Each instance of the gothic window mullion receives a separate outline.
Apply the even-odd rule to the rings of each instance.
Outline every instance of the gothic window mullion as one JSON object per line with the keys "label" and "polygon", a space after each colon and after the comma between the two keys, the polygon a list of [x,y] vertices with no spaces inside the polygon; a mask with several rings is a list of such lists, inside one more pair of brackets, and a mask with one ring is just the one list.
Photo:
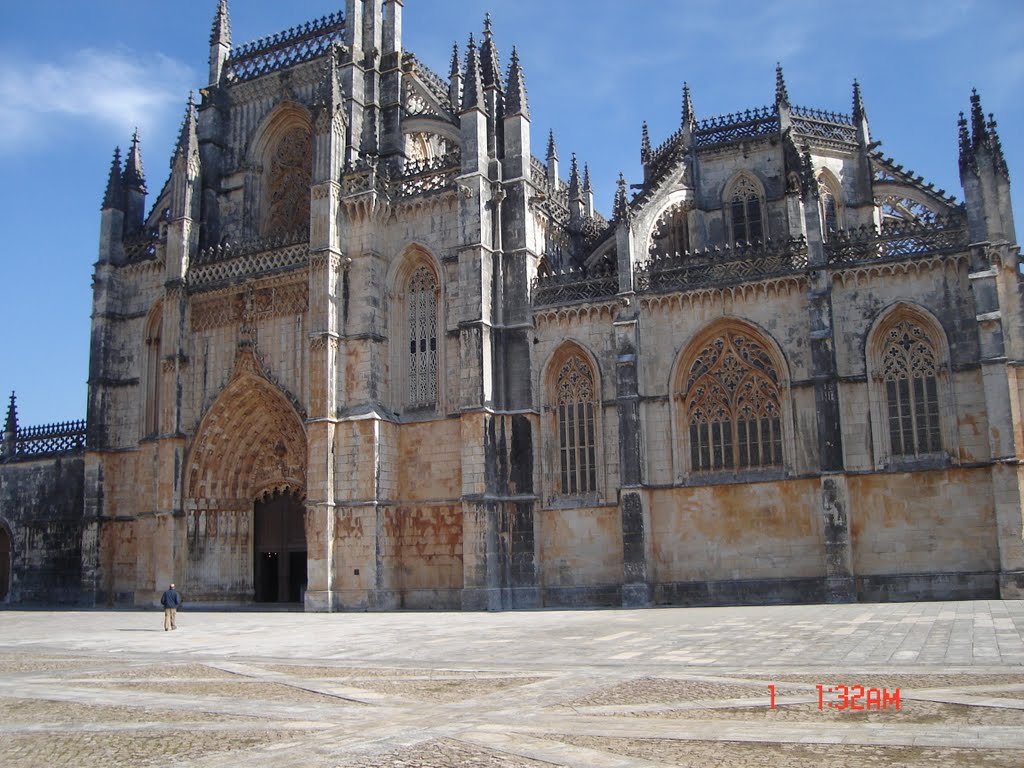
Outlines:
{"label": "gothic window mullion", "polygon": [[437,349],[437,283],[432,271],[425,265],[417,268],[412,274],[407,293],[408,330],[409,338],[408,393],[409,405],[414,407],[433,406],[437,404],[437,370],[438,366]]}
{"label": "gothic window mullion", "polygon": [[592,492],[597,489],[596,448],[595,389],[594,376],[588,363],[574,355],[561,366],[556,381],[556,428],[559,444],[559,473],[561,493],[571,495]]}
{"label": "gothic window mullion", "polygon": [[691,471],[710,471],[755,469],[783,465],[780,410],[782,398],[777,385],[779,376],[763,348],[751,339],[737,332],[730,332],[725,337],[714,341],[698,355],[698,361],[690,366],[689,393],[684,401],[689,420],[690,460]]}
{"label": "gothic window mullion", "polygon": [[886,332],[885,346],[882,351],[880,378],[884,385],[885,409],[889,423],[890,455],[894,457],[914,457],[937,453],[942,450],[936,356],[934,345],[921,328],[909,320],[903,320]]}

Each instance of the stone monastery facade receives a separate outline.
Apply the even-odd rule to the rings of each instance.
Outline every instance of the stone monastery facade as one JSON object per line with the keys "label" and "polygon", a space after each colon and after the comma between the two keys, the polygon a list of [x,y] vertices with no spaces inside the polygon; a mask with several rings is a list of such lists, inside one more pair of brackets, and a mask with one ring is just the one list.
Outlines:
{"label": "stone monastery facade", "polygon": [[[137,137],[124,161],[115,153],[103,205],[100,255],[95,271],[86,450],[57,469],[27,454],[32,441],[9,416],[3,472],[10,488],[40,488],[79,472],[78,578],[83,599],[151,606],[174,580],[192,602],[304,601],[307,610],[427,608],[498,609],[547,606],[1024,597],[1021,279],[1006,166],[994,121],[974,94],[959,127],[964,201],[960,203],[877,151],[857,84],[849,115],[795,106],[779,69],[772,106],[700,120],[686,88],[679,129],[656,148],[643,127],[643,180],[632,195],[621,177],[610,219],[595,211],[589,172],[559,158],[553,135],[537,158],[523,69],[515,50],[501,63],[491,26],[454,53],[448,78],[433,73],[404,47],[401,1],[347,0],[345,11],[240,47],[232,46],[227,0],[220,1],[212,31],[208,85],[188,105],[166,185],[149,201]],[[15,577],[31,562],[23,525],[6,520]]]}

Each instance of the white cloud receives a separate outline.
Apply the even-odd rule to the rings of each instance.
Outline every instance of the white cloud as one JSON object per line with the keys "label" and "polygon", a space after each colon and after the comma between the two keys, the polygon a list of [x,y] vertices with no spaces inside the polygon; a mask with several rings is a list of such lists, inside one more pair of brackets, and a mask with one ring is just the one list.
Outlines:
{"label": "white cloud", "polygon": [[24,149],[25,145],[49,134],[57,123],[67,125],[79,121],[97,123],[116,128],[122,134],[139,125],[149,125],[164,117],[167,109],[181,105],[184,91],[194,76],[188,67],[162,54],[142,56],[126,50],[107,52],[84,48],[61,62],[40,62],[25,60],[0,59],[0,152]]}

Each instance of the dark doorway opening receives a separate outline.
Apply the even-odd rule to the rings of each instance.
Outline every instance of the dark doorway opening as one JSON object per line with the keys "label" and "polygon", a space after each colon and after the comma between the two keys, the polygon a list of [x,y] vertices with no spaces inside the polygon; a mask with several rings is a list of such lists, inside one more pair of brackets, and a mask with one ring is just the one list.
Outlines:
{"label": "dark doorway opening", "polygon": [[304,519],[304,506],[301,499],[289,491],[282,493],[278,492],[257,502],[254,508],[254,582],[256,602],[299,602],[303,601],[307,580],[307,555]]}
{"label": "dark doorway opening", "polygon": [[8,596],[10,588],[11,572],[11,564],[12,544],[10,535],[4,526],[0,525],[0,601],[4,601]]}

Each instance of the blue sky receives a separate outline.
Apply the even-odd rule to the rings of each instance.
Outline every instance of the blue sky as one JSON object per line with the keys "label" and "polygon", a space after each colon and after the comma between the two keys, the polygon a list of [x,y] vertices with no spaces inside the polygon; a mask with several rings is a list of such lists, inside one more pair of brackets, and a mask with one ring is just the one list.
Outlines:
{"label": "blue sky", "polygon": [[[452,44],[480,31],[484,12],[490,10],[504,68],[513,44],[519,48],[531,101],[534,153],[542,157],[549,128],[555,130],[564,170],[573,151],[590,164],[599,208],[608,215],[618,172],[638,181],[640,125],[646,118],[656,145],[678,127],[682,83],[690,82],[698,118],[769,104],[773,100],[775,63],[782,62],[793,103],[848,113],[853,77],[861,82],[874,138],[883,141],[882,150],[958,197],[956,114],[968,108],[971,87],[979,88],[985,109],[995,113],[1015,186],[1017,218],[1024,224],[1020,173],[1024,172],[1024,99],[1024,4],[1016,0],[951,0],[838,3],[804,0],[761,2],[626,2],[622,0],[405,0],[405,47],[440,74],[447,75]],[[92,265],[96,258],[100,204],[114,145],[125,148],[138,125],[151,202],[167,177],[170,154],[189,90],[206,85],[208,38],[216,0],[159,3],[134,0],[34,0],[30,3],[4,2],[0,16],[0,220],[5,236],[0,251],[3,329],[0,333],[0,393],[17,390],[21,425],[85,417]],[[232,0],[232,26],[236,45],[343,8],[344,0]]]}

